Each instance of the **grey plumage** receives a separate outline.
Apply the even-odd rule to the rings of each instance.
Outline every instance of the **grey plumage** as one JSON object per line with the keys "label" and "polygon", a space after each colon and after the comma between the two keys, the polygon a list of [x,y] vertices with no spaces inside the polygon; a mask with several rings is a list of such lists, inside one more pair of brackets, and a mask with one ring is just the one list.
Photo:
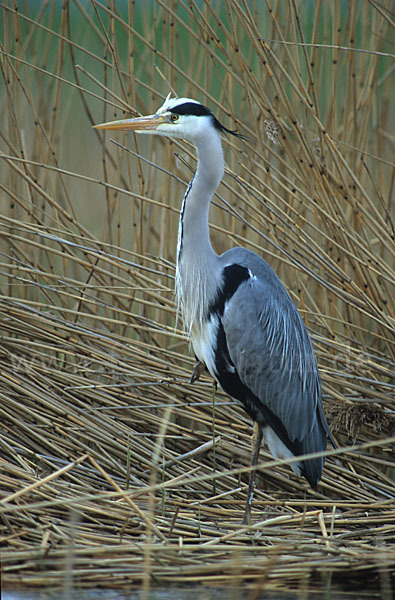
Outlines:
{"label": "grey plumage", "polygon": [[[330,434],[321,406],[321,386],[315,357],[311,341],[301,317],[283,285],[271,267],[257,255],[242,248],[234,248],[220,257],[227,263],[236,263],[247,267],[255,276],[240,286],[228,304],[223,317],[223,323],[230,355],[241,379],[259,401],[279,418],[298,454],[322,451],[326,448],[326,436]],[[304,474],[314,488],[319,483],[324,461],[322,457],[304,463]],[[267,421],[260,405],[251,401],[248,412],[254,420],[264,425]],[[256,323],[255,330],[251,331],[251,323]]]}

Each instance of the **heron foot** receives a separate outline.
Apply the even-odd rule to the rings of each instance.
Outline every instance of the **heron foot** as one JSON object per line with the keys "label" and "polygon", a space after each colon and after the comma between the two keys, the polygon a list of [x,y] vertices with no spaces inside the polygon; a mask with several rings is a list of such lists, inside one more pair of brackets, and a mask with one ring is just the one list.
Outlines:
{"label": "heron foot", "polygon": [[204,362],[198,361],[195,365],[192,372],[190,380],[190,383],[194,383],[196,381],[200,379],[200,377],[206,368],[206,366]]}

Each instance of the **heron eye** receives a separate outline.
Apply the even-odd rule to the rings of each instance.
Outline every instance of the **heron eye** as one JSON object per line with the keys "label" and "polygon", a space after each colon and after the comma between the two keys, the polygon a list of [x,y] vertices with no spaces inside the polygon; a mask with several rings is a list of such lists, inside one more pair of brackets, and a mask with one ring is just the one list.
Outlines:
{"label": "heron eye", "polygon": [[170,120],[173,122],[175,122],[179,119],[179,115],[175,114],[171,114],[170,116]]}

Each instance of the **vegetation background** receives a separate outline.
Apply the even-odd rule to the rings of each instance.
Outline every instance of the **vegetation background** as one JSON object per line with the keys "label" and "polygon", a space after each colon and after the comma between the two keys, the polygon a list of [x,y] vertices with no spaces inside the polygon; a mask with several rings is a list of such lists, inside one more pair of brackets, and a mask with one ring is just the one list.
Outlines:
{"label": "vegetation background", "polygon": [[[146,594],[151,582],[190,583],[199,579],[234,586],[248,580],[253,589],[284,588],[304,593],[354,578],[389,596],[394,559],[394,276],[393,15],[390,1],[363,0],[352,2],[196,0],[19,2],[10,0],[1,5],[0,287],[1,334],[0,404],[2,460],[3,570],[5,583],[42,586],[143,585]],[[273,266],[289,290],[312,335],[323,381],[325,411],[342,453],[329,458],[320,490],[314,493],[263,451],[263,480],[256,495],[255,529],[247,533],[240,525],[246,487],[251,425],[245,414],[204,377],[193,385],[188,384],[194,362],[174,309],[174,268],[179,206],[196,163],[193,150],[187,143],[121,135],[116,140],[91,128],[94,123],[155,111],[169,91],[205,102],[225,125],[249,137],[246,141],[224,138],[226,172],[210,215],[213,244],[219,253],[238,243],[259,253]],[[188,552],[180,555],[180,540],[187,540]]]}

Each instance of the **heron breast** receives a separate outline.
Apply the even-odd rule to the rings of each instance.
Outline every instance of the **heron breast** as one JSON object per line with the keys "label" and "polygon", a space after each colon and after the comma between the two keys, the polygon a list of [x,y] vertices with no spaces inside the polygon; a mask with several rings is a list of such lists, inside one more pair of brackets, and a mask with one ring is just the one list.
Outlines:
{"label": "heron breast", "polygon": [[198,359],[206,364],[206,366],[213,377],[216,377],[215,370],[215,351],[217,343],[217,335],[219,320],[217,315],[212,315],[209,319],[205,320],[199,327],[192,326],[191,335],[191,340],[194,352]]}

